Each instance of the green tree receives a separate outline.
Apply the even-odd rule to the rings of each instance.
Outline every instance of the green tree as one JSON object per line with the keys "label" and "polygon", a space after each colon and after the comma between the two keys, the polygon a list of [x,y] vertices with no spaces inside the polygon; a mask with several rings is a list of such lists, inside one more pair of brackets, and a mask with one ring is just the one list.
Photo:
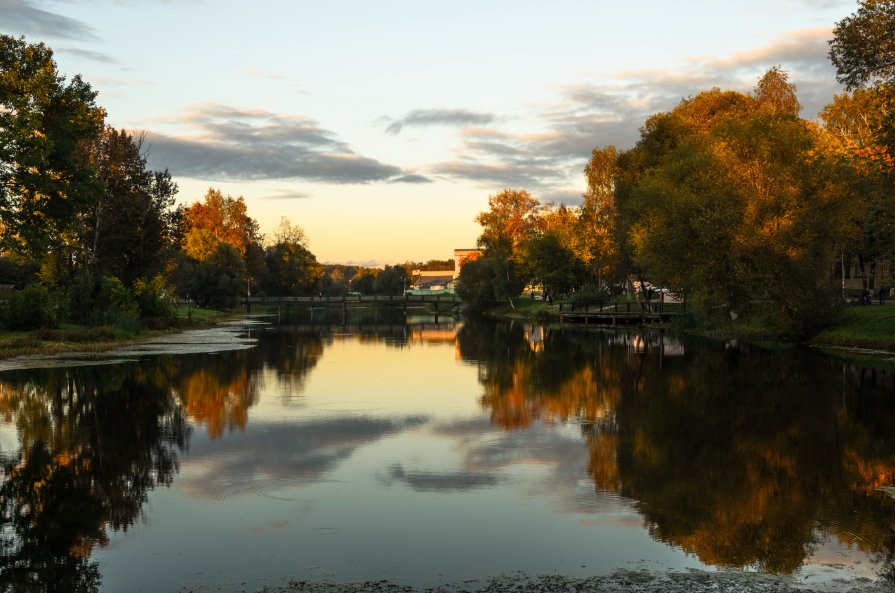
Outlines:
{"label": "green tree", "polygon": [[51,249],[57,249],[65,243],[77,216],[95,204],[101,192],[95,169],[89,162],[87,148],[100,133],[104,112],[94,104],[96,92],[77,75],[67,82],[58,72],[51,50],[42,44],[29,44],[23,39],[0,34],[0,246],[43,260]]}
{"label": "green tree", "polygon": [[377,275],[373,285],[373,289],[376,294],[397,296],[402,295],[408,283],[409,277],[404,267],[400,265],[386,265],[382,271]]}
{"label": "green tree", "polygon": [[582,284],[584,273],[584,265],[564,243],[557,232],[546,232],[529,239],[524,245],[524,251],[527,268],[537,283],[541,284],[546,292],[556,295],[568,293]]}
{"label": "green tree", "polygon": [[304,231],[284,217],[274,233],[275,244],[265,249],[267,275],[264,285],[268,294],[280,296],[294,296],[314,294],[317,290],[322,273],[322,269],[314,255],[307,249]]}
{"label": "green tree", "polygon": [[174,202],[177,189],[168,171],[149,171],[142,149],[143,139],[106,126],[96,149],[96,160],[105,191],[85,220],[83,241],[87,252],[93,254],[94,274],[116,276],[130,288],[138,278],[149,278],[164,272],[168,259],[173,255],[174,241]]}
{"label": "green tree", "polygon": [[830,42],[829,56],[837,71],[837,80],[851,90],[861,87],[881,84],[895,85],[895,3],[890,0],[860,0],[857,12],[838,22],[833,31],[834,37]]}

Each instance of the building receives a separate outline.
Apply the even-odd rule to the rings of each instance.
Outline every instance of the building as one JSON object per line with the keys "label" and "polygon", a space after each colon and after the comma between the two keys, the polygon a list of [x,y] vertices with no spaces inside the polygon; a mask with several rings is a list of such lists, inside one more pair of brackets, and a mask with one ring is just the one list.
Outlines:
{"label": "building", "polygon": [[481,255],[481,251],[477,249],[454,249],[454,270],[441,270],[435,271],[413,270],[411,274],[411,283],[408,290],[409,294],[426,294],[453,293],[460,270],[465,262],[476,258]]}

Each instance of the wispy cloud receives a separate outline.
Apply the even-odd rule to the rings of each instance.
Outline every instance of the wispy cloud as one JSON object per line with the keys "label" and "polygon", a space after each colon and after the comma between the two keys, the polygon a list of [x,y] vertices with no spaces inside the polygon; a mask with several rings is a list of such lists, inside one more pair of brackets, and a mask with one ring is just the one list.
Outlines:
{"label": "wispy cloud", "polygon": [[59,53],[66,53],[76,55],[96,62],[108,64],[117,64],[118,60],[114,57],[106,53],[70,47],[61,47],[56,49]]}
{"label": "wispy cloud", "polygon": [[437,108],[435,109],[422,109],[414,110],[399,118],[393,119],[386,129],[389,134],[399,134],[404,127],[450,126],[461,127],[477,125],[488,125],[497,119],[494,114],[478,112],[464,109],[453,109]]}
{"label": "wispy cloud", "polygon": [[639,130],[648,116],[674,108],[682,99],[716,87],[749,92],[766,69],[777,64],[790,73],[790,81],[795,82],[806,117],[813,117],[840,90],[827,57],[830,27],[791,32],[768,46],[721,57],[697,56],[684,61],[676,70],[644,70],[620,72],[599,82],[586,82],[556,87],[555,101],[539,106],[532,115],[540,127],[530,133],[511,132],[492,127],[484,128],[472,123],[458,134],[458,143],[454,149],[456,159],[433,163],[421,169],[423,173],[472,182],[488,190],[506,186],[524,187],[538,193],[542,200],[573,204],[580,200],[580,191],[573,188],[583,186],[582,170],[594,148],[611,144],[625,149],[633,146],[639,136]]}
{"label": "wispy cloud", "polygon": [[0,13],[3,17],[3,27],[6,32],[17,34],[34,35],[40,37],[80,40],[94,40],[98,38],[94,29],[82,21],[65,16],[39,8],[36,3],[25,0],[0,0]]}
{"label": "wispy cloud", "polygon": [[188,112],[164,122],[184,127],[189,133],[176,136],[152,131],[147,136],[152,148],[150,160],[154,167],[171,169],[171,174],[202,179],[225,180],[297,179],[330,183],[365,183],[379,181],[399,180],[405,174],[402,169],[356,153],[332,131],[323,128],[313,119],[299,115],[283,115],[261,110],[245,110],[214,103],[193,106]]}

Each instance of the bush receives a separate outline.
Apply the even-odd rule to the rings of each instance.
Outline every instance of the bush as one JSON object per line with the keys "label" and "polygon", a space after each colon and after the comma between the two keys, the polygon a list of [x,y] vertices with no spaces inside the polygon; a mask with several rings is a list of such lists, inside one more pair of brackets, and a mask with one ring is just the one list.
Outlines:
{"label": "bush", "polygon": [[140,319],[149,321],[149,325],[155,327],[169,325],[175,314],[175,309],[168,296],[173,292],[166,285],[163,277],[159,275],[149,280],[140,278],[135,282],[133,292],[139,311]]}
{"label": "bush", "polygon": [[118,278],[111,276],[102,276],[99,281],[95,298],[93,311],[89,320],[91,325],[115,325],[127,329],[138,327],[139,313],[139,308],[133,296]]}
{"label": "bush", "polygon": [[30,284],[20,291],[12,291],[0,304],[0,320],[6,329],[17,330],[25,330],[41,328],[55,328],[58,323],[57,308],[47,288],[39,284]]}

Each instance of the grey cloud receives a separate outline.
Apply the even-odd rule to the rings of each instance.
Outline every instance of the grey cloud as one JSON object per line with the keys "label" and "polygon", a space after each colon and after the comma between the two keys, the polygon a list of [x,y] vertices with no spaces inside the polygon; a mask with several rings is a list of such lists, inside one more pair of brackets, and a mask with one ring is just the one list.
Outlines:
{"label": "grey cloud", "polygon": [[408,174],[392,179],[391,182],[396,183],[424,184],[433,182],[433,180],[425,176],[417,174]]}
{"label": "grey cloud", "polygon": [[412,111],[400,118],[394,120],[386,129],[387,133],[398,134],[404,127],[443,126],[459,126],[486,125],[492,123],[496,120],[496,115],[489,113],[483,113],[462,109],[421,109]]}
{"label": "grey cloud", "polygon": [[269,200],[283,200],[304,199],[312,197],[312,195],[304,192],[299,192],[288,190],[283,190],[277,193],[262,196],[262,199]]}
{"label": "grey cloud", "polygon": [[84,22],[39,8],[26,0],[0,0],[0,11],[4,18],[4,30],[22,34],[31,34],[44,37],[79,40],[91,40],[98,39],[95,30]]}
{"label": "grey cloud", "polygon": [[262,492],[288,486],[301,486],[322,480],[343,461],[349,458],[357,448],[422,423],[426,420],[417,416],[398,420],[367,418],[342,418],[324,421],[306,422],[299,425],[255,425],[252,430],[234,437],[212,442],[193,441],[188,459],[182,462],[194,464],[198,472],[180,480],[193,495],[200,498],[217,499],[233,495]]}
{"label": "grey cloud", "polygon": [[297,116],[285,116],[259,110],[241,110],[218,104],[201,105],[174,122],[191,128],[196,132],[189,136],[172,136],[160,133],[147,134],[152,147],[150,160],[153,167],[170,169],[172,174],[203,179],[228,180],[294,179],[335,183],[363,183],[388,180],[404,173],[401,169],[355,153],[331,131],[321,128],[313,119]]}
{"label": "grey cloud", "polygon": [[382,480],[387,484],[394,482],[401,482],[418,492],[455,492],[492,487],[498,484],[505,479],[499,475],[477,472],[455,471],[445,472],[409,471],[404,469],[402,465],[396,464],[389,469],[389,480]]}
{"label": "grey cloud", "polygon": [[765,47],[720,58],[710,57],[693,58],[676,71],[654,70],[621,72],[609,83],[571,85],[559,88],[557,102],[539,114],[546,132],[531,135],[511,134],[501,130],[472,128],[462,131],[456,160],[431,164],[427,171],[450,178],[470,180],[490,189],[494,184],[526,187],[561,203],[576,204],[579,193],[572,188],[583,183],[582,171],[593,148],[611,144],[623,149],[631,148],[638,140],[640,127],[653,114],[671,110],[683,99],[715,87],[749,92],[767,68],[778,64],[790,74],[790,81],[796,84],[804,116],[811,118],[840,90],[827,56],[830,28],[794,31]]}
{"label": "grey cloud", "polygon": [[87,50],[78,48],[63,47],[56,50],[61,53],[67,53],[77,55],[97,62],[109,64],[114,64],[118,63],[118,60],[106,53]]}

